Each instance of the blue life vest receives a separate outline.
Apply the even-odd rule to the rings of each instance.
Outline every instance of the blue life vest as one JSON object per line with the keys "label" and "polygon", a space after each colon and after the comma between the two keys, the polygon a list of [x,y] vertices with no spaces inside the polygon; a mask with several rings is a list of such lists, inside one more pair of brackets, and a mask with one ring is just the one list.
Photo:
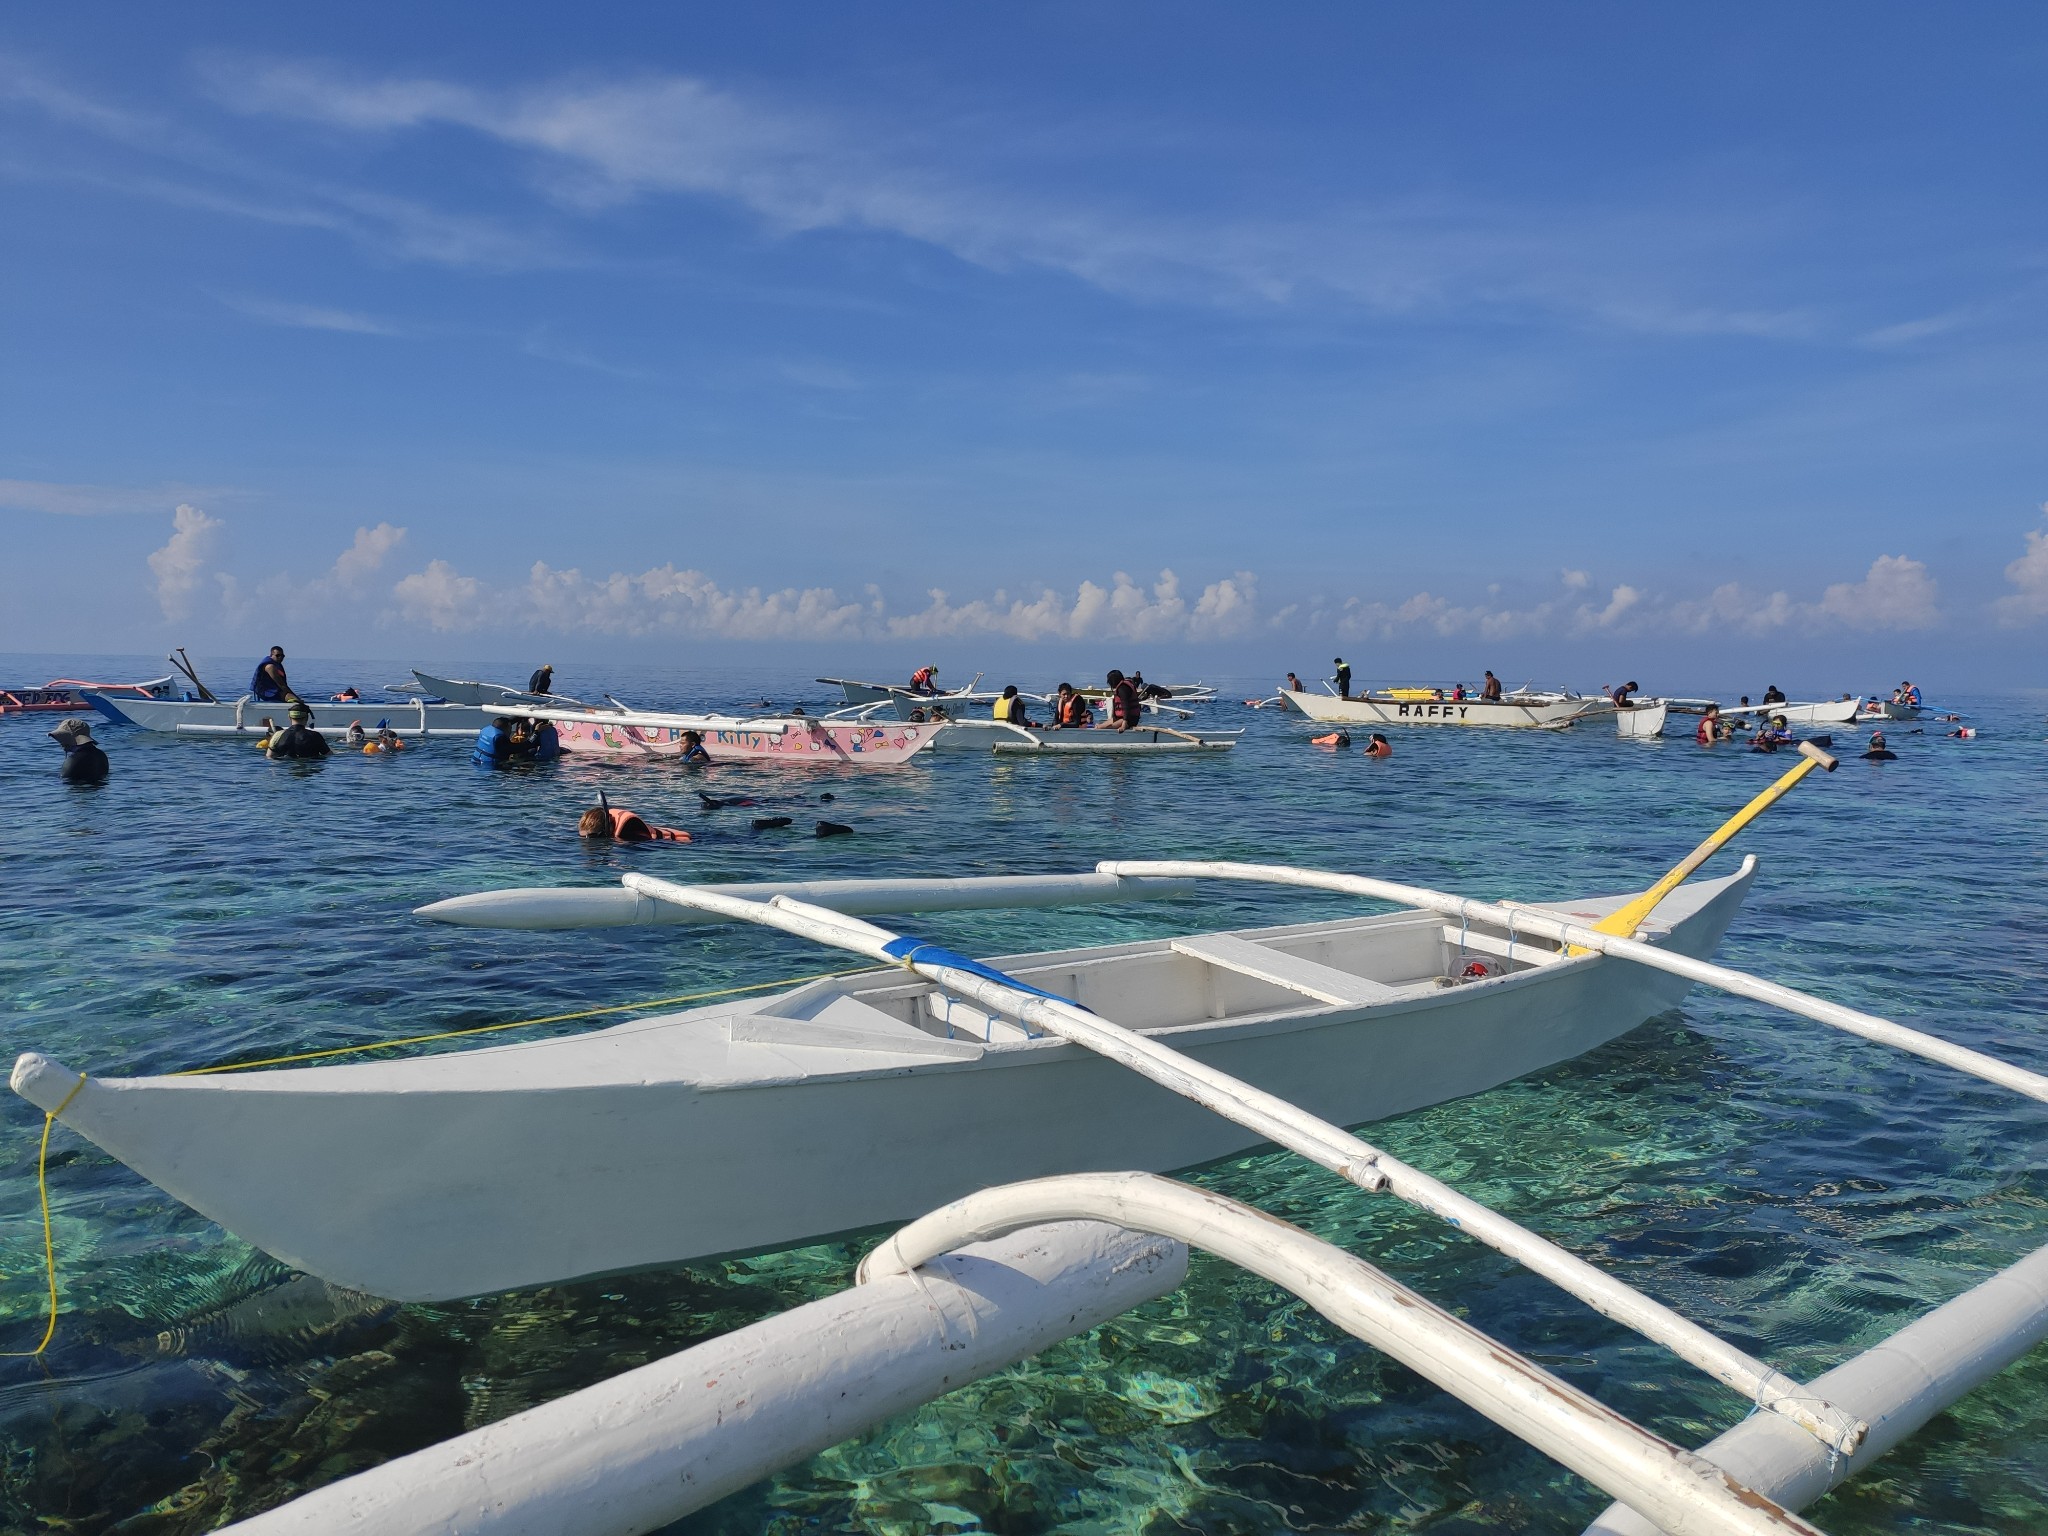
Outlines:
{"label": "blue life vest", "polygon": [[533,736],[532,757],[537,761],[547,761],[562,755],[559,733],[551,721],[541,721]]}
{"label": "blue life vest", "polygon": [[[266,669],[272,665],[267,658],[258,664],[252,676],[250,691],[258,702],[283,702],[287,696],[284,688],[270,682],[266,676]],[[277,670],[282,674],[282,667]]]}
{"label": "blue life vest", "polygon": [[488,725],[479,732],[472,753],[472,762],[479,766],[495,767],[510,759],[511,746],[509,735],[494,725]]}

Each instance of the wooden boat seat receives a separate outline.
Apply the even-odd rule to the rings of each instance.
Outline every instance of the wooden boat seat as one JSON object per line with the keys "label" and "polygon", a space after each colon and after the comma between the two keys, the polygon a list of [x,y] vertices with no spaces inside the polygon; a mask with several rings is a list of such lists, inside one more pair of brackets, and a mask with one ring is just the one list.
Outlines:
{"label": "wooden boat seat", "polygon": [[1399,990],[1383,983],[1226,934],[1171,939],[1170,948],[1180,954],[1339,1006],[1357,1006],[1381,1003],[1399,995]]}

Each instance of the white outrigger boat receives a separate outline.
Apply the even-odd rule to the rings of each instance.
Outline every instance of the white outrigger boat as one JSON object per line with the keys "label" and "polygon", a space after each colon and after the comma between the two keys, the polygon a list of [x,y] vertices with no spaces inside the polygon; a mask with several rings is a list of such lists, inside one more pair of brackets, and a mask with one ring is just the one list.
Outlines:
{"label": "white outrigger boat", "polygon": [[[286,1263],[346,1286],[401,1300],[440,1299],[799,1244],[908,1217],[991,1183],[1099,1168],[1179,1169],[1238,1154],[1263,1138],[1127,1076],[1113,1064],[920,977],[891,969],[557,1039],[402,1060],[193,1077],[87,1079],[33,1053],[16,1063],[14,1088],[95,1142],[179,1199]],[[1591,954],[1574,958],[1488,922],[1450,927],[1433,911],[1410,912],[994,959],[988,964],[1023,987],[1062,997],[1348,1126],[1479,1091],[1601,1045],[1677,1002],[1688,983]],[[1753,880],[1748,864],[1735,875],[1687,889],[1660,910],[1654,942],[1695,957],[1710,953]],[[470,897],[424,909],[430,918],[517,921],[518,905]],[[1060,888],[1105,898],[1152,894],[1139,882],[1108,875]],[[1592,923],[1626,900],[1575,898],[1543,910]],[[631,893],[660,902],[662,889],[632,876]]]}
{"label": "white outrigger boat", "polygon": [[1059,729],[1044,725],[1023,726],[1004,721],[973,719],[946,721],[930,749],[938,753],[977,752],[1004,755],[1165,755],[1223,752],[1234,748],[1243,730],[1188,730],[1146,725],[1120,733],[1107,726]]}
{"label": "white outrigger boat", "polygon": [[1752,717],[1767,720],[1781,716],[1790,724],[1853,724],[1861,707],[1853,697],[1834,701],[1721,706],[1720,713],[1727,718]]}
{"label": "white outrigger boat", "polygon": [[816,678],[816,682],[840,688],[848,706],[889,705],[900,718],[908,719],[912,709],[928,709],[935,704],[945,707],[949,712],[971,706],[992,704],[1000,695],[999,691],[979,689],[982,673],[976,673],[966,687],[925,692],[904,684],[888,684],[829,677]]}
{"label": "white outrigger boat", "polygon": [[1392,693],[1365,693],[1343,698],[1331,693],[1284,691],[1278,696],[1310,719],[1322,723],[1362,725],[1418,725],[1561,729],[1589,715],[1612,711],[1612,702],[1603,698],[1556,694],[1511,696],[1495,701],[1473,698],[1417,697],[1423,690],[1399,690]]}
{"label": "white outrigger boat", "polygon": [[[106,718],[152,732],[205,737],[250,737],[262,735],[265,716],[278,726],[287,725],[288,702],[257,700],[251,693],[234,700],[183,700],[126,696],[84,688],[80,694]],[[399,736],[474,737],[500,711],[469,704],[428,701],[424,696],[398,700],[359,699],[344,701],[304,700],[312,714],[312,728],[327,736],[344,735],[351,720],[362,719],[367,726],[382,717]]]}
{"label": "white outrigger boat", "polygon": [[[245,1536],[411,1536],[428,1528],[491,1536],[639,1536],[810,1454],[1178,1287],[1195,1244],[1280,1286],[1616,1498],[1587,1536],[1822,1536],[1796,1513],[2048,1337],[2048,1247],[2037,1251],[1845,1363],[1805,1383],[1259,1081],[1275,1082],[1335,1115],[1433,1102],[1584,1048],[1635,1010],[1705,982],[2048,1102],[2048,1076],[1697,958],[1720,935],[1757,866],[1672,897],[1690,873],[1827,756],[1802,761],[1648,890],[1606,913],[1491,904],[1354,875],[1210,862],[1107,863],[1092,876],[708,889],[628,875],[625,891],[499,892],[439,905],[433,915],[519,928],[739,920],[794,933],[907,971],[817,983],[747,1009],[705,1010],[564,1040],[374,1066],[97,1082],[28,1052],[15,1063],[15,1089],[62,1120],[204,1210],[230,1208],[259,1244],[304,1243],[427,1294],[535,1265],[565,1273],[762,1229],[835,1225],[947,1185],[967,1192],[885,1239],[861,1264],[855,1287],[326,1487],[233,1527]],[[1129,1168],[1214,1157],[1264,1140],[1348,1182],[1441,1219],[1734,1390],[1754,1411],[1695,1453],[1670,1443],[1354,1254],[1236,1201],[1144,1172],[1063,1173],[979,1188],[1021,1166],[1071,1168],[1081,1152],[1130,1157]],[[1115,899],[1200,878],[1279,883],[1404,904],[1394,915],[1027,957],[1005,971],[866,923],[851,912]]]}

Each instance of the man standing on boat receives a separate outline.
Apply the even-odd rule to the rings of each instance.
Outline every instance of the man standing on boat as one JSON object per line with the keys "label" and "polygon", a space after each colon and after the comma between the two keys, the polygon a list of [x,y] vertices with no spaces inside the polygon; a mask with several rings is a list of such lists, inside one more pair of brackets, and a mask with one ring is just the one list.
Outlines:
{"label": "man standing on boat", "polygon": [[1351,668],[1339,657],[1334,660],[1336,670],[1334,679],[1340,698],[1348,700],[1351,696]]}
{"label": "man standing on boat", "polygon": [[291,689],[284,667],[285,653],[281,646],[273,646],[265,659],[258,664],[252,677],[250,690],[256,701],[278,703],[296,702],[298,697]]}

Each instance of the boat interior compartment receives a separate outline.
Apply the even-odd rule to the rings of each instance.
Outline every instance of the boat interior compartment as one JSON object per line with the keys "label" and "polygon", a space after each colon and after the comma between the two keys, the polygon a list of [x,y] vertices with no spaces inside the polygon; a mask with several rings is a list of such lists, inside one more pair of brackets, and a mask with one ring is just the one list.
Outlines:
{"label": "boat interior compartment", "polygon": [[[1489,955],[1482,975],[1493,976],[1553,961],[1555,952],[1521,941],[1511,959],[1494,955],[1506,943],[1488,944],[1476,929],[1463,936],[1434,913],[1404,912],[1352,919],[1149,941],[989,962],[1021,982],[1074,1002],[1132,1029],[1163,1029],[1364,1007],[1428,993],[1464,978],[1475,951]],[[1034,1035],[1016,1023],[922,981],[884,975],[841,983],[831,995],[856,997],[871,1019],[886,1015],[892,1028],[989,1046],[1023,1043]],[[773,1011],[831,1026],[838,1018],[814,996],[792,999]]]}

